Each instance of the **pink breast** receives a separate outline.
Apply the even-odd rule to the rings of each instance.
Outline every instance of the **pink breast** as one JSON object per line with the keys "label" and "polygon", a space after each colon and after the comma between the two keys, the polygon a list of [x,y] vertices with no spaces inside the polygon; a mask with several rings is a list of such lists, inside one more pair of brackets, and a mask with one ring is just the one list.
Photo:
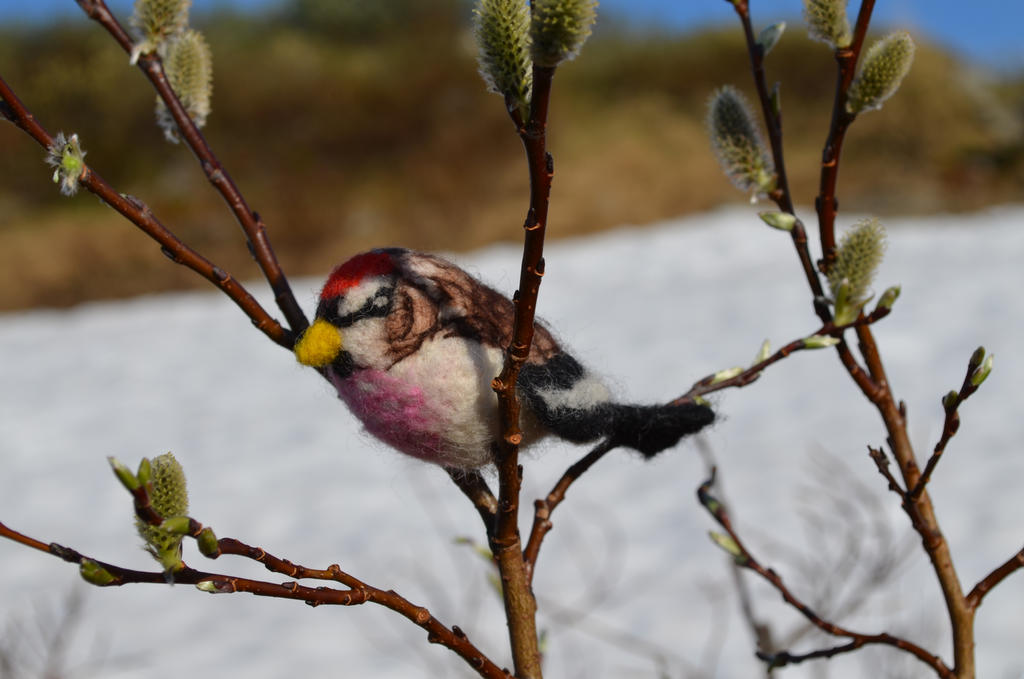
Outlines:
{"label": "pink breast", "polygon": [[429,461],[438,462],[443,455],[443,440],[438,432],[443,426],[426,402],[421,389],[377,370],[362,370],[343,380],[336,380],[335,385],[340,397],[362,422],[368,432],[404,453]]}

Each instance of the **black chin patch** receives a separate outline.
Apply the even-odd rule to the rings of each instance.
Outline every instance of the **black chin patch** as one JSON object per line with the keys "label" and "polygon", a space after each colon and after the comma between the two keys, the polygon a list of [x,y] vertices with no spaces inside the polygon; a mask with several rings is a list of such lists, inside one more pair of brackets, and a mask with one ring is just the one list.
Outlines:
{"label": "black chin patch", "polygon": [[332,363],[330,368],[334,375],[343,379],[351,376],[355,369],[355,365],[350,353],[346,351],[341,351]]}

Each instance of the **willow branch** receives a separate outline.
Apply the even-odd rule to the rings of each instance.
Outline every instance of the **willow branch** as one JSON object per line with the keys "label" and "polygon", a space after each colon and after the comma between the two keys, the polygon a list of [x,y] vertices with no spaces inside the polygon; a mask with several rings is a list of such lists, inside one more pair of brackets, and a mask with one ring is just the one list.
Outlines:
{"label": "willow branch", "polygon": [[832,636],[850,638],[853,643],[800,656],[787,653],[771,654],[758,654],[773,667],[812,657],[829,657],[869,645],[882,645],[896,648],[908,653],[930,668],[943,679],[954,679],[957,675],[936,656],[910,641],[887,633],[867,634],[847,629],[823,618],[793,593],[774,570],[763,565],[750,553],[733,527],[725,506],[710,493],[716,474],[713,468],[710,478],[699,486],[697,493],[699,501],[726,532],[734,545],[729,551],[737,565],[755,572],[777,590],[785,602],[798,611],[819,630]]}
{"label": "willow branch", "polygon": [[[383,590],[372,586],[344,571],[336,563],[322,569],[309,568],[272,555],[262,548],[249,545],[233,538],[222,538],[216,541],[216,549],[206,555],[213,560],[226,555],[235,555],[263,564],[268,570],[296,580],[309,579],[334,582],[343,585],[345,589],[324,586],[312,587],[292,582],[276,583],[194,569],[182,563],[182,568],[169,575],[162,571],[138,571],[88,557],[73,549],[54,543],[47,544],[13,530],[0,522],[0,536],[37,550],[51,554],[67,562],[102,569],[109,578],[106,582],[96,585],[106,587],[133,584],[191,584],[213,593],[232,593],[245,592],[258,596],[299,600],[311,606],[328,605],[350,606],[373,603],[395,611],[426,631],[428,641],[445,646],[457,654],[481,676],[490,679],[512,679],[511,675],[499,667],[475,646],[458,626],[447,627],[431,614],[428,609],[414,604],[392,590]],[[148,523],[159,525],[163,519],[152,510],[145,488],[132,491],[137,515]],[[196,537],[205,529],[197,520],[189,519],[189,536]]]}
{"label": "willow branch", "polygon": [[528,576],[531,582],[539,553],[544,538],[554,526],[550,519],[553,511],[563,500],[571,485],[617,445],[609,438],[599,443],[591,451],[571,466],[566,471],[545,498],[536,500],[534,504],[534,519],[529,538],[524,553]]}
{"label": "willow branch", "polygon": [[1022,549],[976,584],[967,597],[967,603],[973,610],[980,606],[985,595],[1014,572],[1024,567],[1024,549]]}
{"label": "willow branch", "polygon": [[494,520],[497,513],[498,503],[486,481],[479,471],[473,470],[468,471],[454,468],[444,468],[455,484],[472,503],[480,515],[489,538],[492,534],[494,529]]}
{"label": "willow branch", "polygon": [[496,460],[499,478],[498,510],[490,542],[500,573],[516,676],[522,679],[538,679],[542,676],[536,626],[536,604],[522,551],[518,522],[519,500],[522,470],[518,462],[519,446],[522,440],[520,425],[520,405],[516,392],[519,371],[528,358],[532,344],[539,286],[544,272],[543,249],[553,168],[552,157],[546,152],[546,125],[554,68],[534,65],[532,94],[529,120],[523,123],[516,107],[508,107],[525,149],[530,179],[530,203],[524,226],[524,241],[519,286],[513,298],[514,308],[511,340],[506,350],[503,368],[492,384],[498,400],[502,437],[496,444]]}
{"label": "willow branch", "polygon": [[[234,276],[208,260],[185,244],[159,221],[148,206],[136,198],[119,193],[88,165],[84,165],[78,183],[134,224],[159,244],[163,253],[174,262],[187,267],[207,279],[228,296],[252,321],[255,326],[272,340],[283,347],[290,348],[294,342],[294,334],[280,325],[275,319],[271,317],[248,291]],[[0,76],[0,96],[5,102],[4,115],[47,150],[56,144],[53,138],[26,108],[4,80]]]}
{"label": "willow branch", "polygon": [[[758,379],[766,368],[799,351],[811,349],[806,342],[807,337],[819,336],[836,338],[843,344],[842,335],[846,329],[868,326],[889,315],[891,309],[879,306],[868,315],[862,315],[852,322],[844,325],[836,325],[830,320],[809,336],[794,340],[775,351],[774,353],[732,376],[724,379],[718,374],[708,375],[695,382],[687,392],[671,402],[677,404],[686,401],[691,401],[697,397],[732,387],[745,387]],[[866,389],[875,390],[876,386],[865,373],[861,370],[858,376]]]}
{"label": "willow branch", "polygon": [[857,63],[875,4],[874,0],[862,0],[851,43],[848,47],[836,48],[837,77],[830,128],[823,150],[818,197],[815,202],[818,218],[823,260],[821,264],[822,271],[827,273],[835,259],[835,219],[838,206],[836,190],[841,152],[847,129],[857,115],[849,112],[846,107],[849,87],[855,74]]}
{"label": "willow branch", "polygon": [[[276,303],[296,337],[308,326],[308,320],[300,307],[280,266],[268,237],[265,225],[257,213],[252,210],[227,171],[222,165],[178,99],[166,78],[160,58],[154,53],[140,55],[137,65],[148,78],[173,117],[185,142],[194,153],[209,181],[221,195],[245,233],[249,248],[274,293]],[[86,14],[105,28],[126,53],[131,53],[133,46],[131,38],[113,15],[103,0],[75,0]]]}
{"label": "willow branch", "polygon": [[951,438],[955,435],[960,425],[959,406],[978,389],[978,385],[971,383],[977,366],[971,361],[968,366],[962,385],[953,398],[943,400],[944,416],[943,430],[923,471],[915,486],[909,492],[911,499],[915,499],[921,494],[928,483]]}
{"label": "willow branch", "polygon": [[[922,485],[913,498],[908,492],[903,505],[913,526],[921,537],[923,547],[930,560],[942,593],[950,622],[953,640],[954,668],[957,677],[966,678],[975,676],[974,645],[974,609],[968,605],[954,563],[949,545],[942,534],[930,497]],[[876,404],[887,430],[890,447],[900,469],[906,489],[916,489],[921,482],[921,472],[917,464],[915,454],[907,433],[905,411],[895,400],[889,387],[884,367],[869,327],[857,328],[862,352],[872,374],[885,389]]]}

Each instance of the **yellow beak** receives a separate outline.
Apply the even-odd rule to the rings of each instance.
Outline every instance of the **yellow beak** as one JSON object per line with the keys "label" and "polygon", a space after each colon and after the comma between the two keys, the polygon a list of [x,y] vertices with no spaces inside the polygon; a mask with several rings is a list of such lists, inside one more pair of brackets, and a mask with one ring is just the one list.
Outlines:
{"label": "yellow beak", "polygon": [[304,331],[294,346],[294,352],[297,359],[301,364],[317,368],[327,366],[335,360],[342,350],[342,341],[339,329],[322,319],[316,319],[313,324]]}

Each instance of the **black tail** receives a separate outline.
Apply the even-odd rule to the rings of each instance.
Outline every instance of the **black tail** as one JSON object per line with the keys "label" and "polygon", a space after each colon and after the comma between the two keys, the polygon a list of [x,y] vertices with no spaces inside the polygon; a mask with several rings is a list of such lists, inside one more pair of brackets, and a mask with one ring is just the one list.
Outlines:
{"label": "black tail", "polygon": [[695,433],[714,421],[715,415],[710,407],[694,403],[686,403],[679,405],[655,405],[649,406],[612,404],[612,421],[609,433],[614,443],[636,449],[649,459],[665,449],[675,446],[683,436]]}
{"label": "black tail", "polygon": [[[606,400],[588,402],[577,394],[575,399],[564,398],[587,375],[582,366],[569,355],[562,353],[541,365],[525,364],[520,372],[519,381],[522,396],[543,426],[561,438],[578,443],[589,442],[608,437],[617,445],[635,449],[648,458],[676,444],[684,436],[698,431],[714,421],[716,415],[709,407],[693,403],[648,406],[619,404]],[[605,391],[601,399],[608,399]]]}

